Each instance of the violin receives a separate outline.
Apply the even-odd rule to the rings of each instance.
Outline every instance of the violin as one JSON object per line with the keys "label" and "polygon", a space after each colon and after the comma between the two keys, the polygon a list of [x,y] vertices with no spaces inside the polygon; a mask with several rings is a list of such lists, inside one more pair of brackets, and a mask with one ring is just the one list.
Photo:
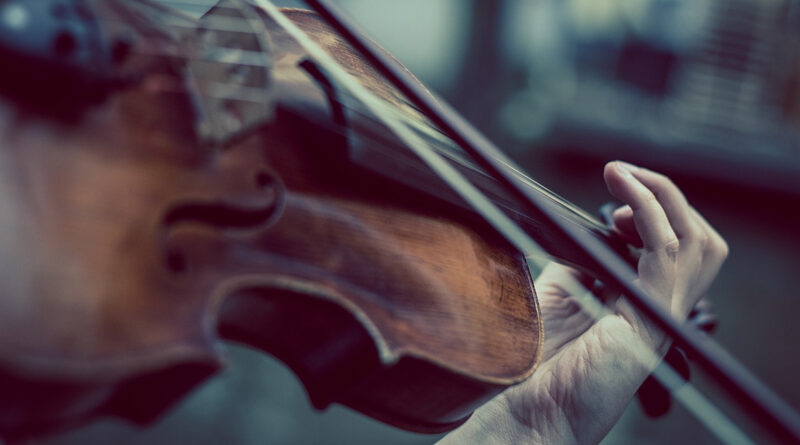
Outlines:
{"label": "violin", "polygon": [[[239,1],[222,1],[199,21],[145,0],[6,1],[0,5],[5,20],[0,36],[4,68],[0,74],[0,199],[3,254],[0,347],[0,437],[10,440],[51,434],[109,415],[146,426],[223,367],[222,342],[239,342],[278,357],[301,379],[316,409],[338,403],[398,427],[423,432],[447,431],[459,425],[482,403],[532,374],[541,358],[544,334],[527,256],[406,147],[386,124],[339,86],[337,80],[273,15]],[[619,288],[604,264],[569,236],[575,232],[606,247],[626,264],[635,261],[630,244],[609,227],[516,171],[514,182],[550,204],[544,215],[556,215],[558,225],[534,211],[485,164],[474,159],[442,124],[373,62],[376,57],[322,14],[290,9],[281,12],[444,160],[551,256]],[[429,104],[439,101],[414,80],[415,89]],[[702,325],[714,324],[701,309],[694,318]]]}

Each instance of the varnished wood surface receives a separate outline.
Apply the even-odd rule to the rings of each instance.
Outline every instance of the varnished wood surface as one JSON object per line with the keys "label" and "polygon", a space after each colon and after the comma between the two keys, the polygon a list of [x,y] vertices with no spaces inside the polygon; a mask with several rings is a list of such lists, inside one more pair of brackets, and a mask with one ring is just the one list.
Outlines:
{"label": "varnished wood surface", "polygon": [[[221,366],[220,335],[274,352],[299,374],[318,407],[338,401],[378,418],[410,429],[435,430],[453,426],[485,399],[532,373],[541,353],[542,331],[531,281],[522,258],[462,210],[399,186],[356,167],[340,156],[342,140],[282,112],[280,102],[271,121],[229,145],[216,147],[199,143],[188,96],[160,91],[146,77],[139,88],[122,93],[72,124],[57,123],[17,113],[13,103],[2,103],[0,135],[0,246],[2,250],[0,332],[0,381],[15,388],[0,404],[0,432],[9,437],[63,428],[100,414],[116,414],[142,423],[151,419]],[[302,58],[279,31],[270,29],[275,61],[271,86],[285,98],[291,89],[320,89],[296,64]],[[289,16],[330,49],[351,71],[367,76],[372,89],[387,99],[394,93],[376,82],[349,49],[310,14],[293,10]],[[181,70],[154,67],[168,61],[133,60],[161,76]],[[311,103],[328,107],[321,91]]]}

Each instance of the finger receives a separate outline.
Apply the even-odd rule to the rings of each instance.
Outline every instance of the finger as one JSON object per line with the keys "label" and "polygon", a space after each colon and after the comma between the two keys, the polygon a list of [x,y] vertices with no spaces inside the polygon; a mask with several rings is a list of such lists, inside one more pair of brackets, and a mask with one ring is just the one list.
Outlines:
{"label": "finger", "polygon": [[641,240],[636,230],[636,229],[633,217],[633,212],[629,205],[624,205],[614,210],[612,217],[613,226],[624,236],[639,246],[641,246]]}
{"label": "finger", "polygon": [[587,290],[581,285],[584,275],[575,269],[555,263],[549,263],[536,279],[534,285],[537,292],[544,329],[548,333],[544,341],[543,361],[547,360],[558,352],[562,347],[581,335],[593,324],[594,320],[589,314],[582,310],[581,306],[575,301],[574,295],[581,295]]}
{"label": "finger", "polygon": [[703,253],[713,256],[715,260],[720,260],[724,261],[728,254],[729,249],[727,244],[724,239],[697,210],[692,207],[690,207],[698,223],[707,235],[708,242]]}
{"label": "finger", "polygon": [[729,249],[727,244],[724,239],[708,222],[699,212],[692,208],[694,214],[698,223],[705,232],[707,240],[703,249],[703,270],[699,279],[698,292],[703,295],[710,286],[728,255]]}
{"label": "finger", "polygon": [[[626,164],[633,175],[653,193],[664,210],[673,229],[679,240],[683,241],[704,243],[705,232],[698,223],[695,213],[691,208],[682,192],[670,179],[665,176],[647,169]],[[686,246],[687,242],[682,244]]]}
{"label": "finger", "polygon": [[653,252],[663,249],[676,252],[678,244],[677,237],[662,206],[652,191],[636,178],[625,164],[618,162],[614,162],[606,165],[604,172],[604,177],[610,193],[631,207],[634,224],[645,249]]}

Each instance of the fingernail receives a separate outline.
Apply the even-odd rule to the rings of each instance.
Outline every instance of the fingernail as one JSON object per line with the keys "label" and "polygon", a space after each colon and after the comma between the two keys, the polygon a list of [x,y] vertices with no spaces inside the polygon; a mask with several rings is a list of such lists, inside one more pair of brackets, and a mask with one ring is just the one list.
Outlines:
{"label": "fingernail", "polygon": [[632,208],[628,205],[624,205],[614,210],[613,214],[616,215],[622,216],[630,214],[632,214]]}

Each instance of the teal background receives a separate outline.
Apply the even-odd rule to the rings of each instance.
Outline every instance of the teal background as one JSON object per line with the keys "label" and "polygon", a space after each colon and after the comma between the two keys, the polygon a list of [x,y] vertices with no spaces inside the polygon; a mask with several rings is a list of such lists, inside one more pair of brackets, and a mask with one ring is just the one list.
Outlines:
{"label": "teal background", "polygon": [[[537,0],[500,2],[445,0],[430,1],[342,0],[337,2],[425,82],[465,113],[467,117],[520,161],[534,178],[587,209],[596,209],[609,198],[602,183],[601,164],[625,153],[604,152],[596,156],[571,157],[536,139],[546,130],[548,97],[529,92],[530,75],[555,89],[565,87],[554,67],[564,61],[555,56],[558,41],[545,45],[561,24],[533,18],[531,23],[518,23],[527,11],[533,11]],[[796,343],[800,335],[800,301],[797,297],[798,237],[798,199],[794,194],[765,194],[758,189],[711,181],[703,176],[684,174],[684,169],[714,170],[714,165],[690,158],[667,170],[683,188],[691,201],[728,240],[732,253],[711,292],[722,322],[714,338],[793,406],[800,409],[800,386],[797,382],[800,359]],[[311,409],[301,384],[286,368],[266,355],[231,345],[227,351],[228,365],[224,372],[209,381],[167,416],[145,431],[111,419],[42,442],[51,445],[102,443],[127,444],[362,444],[430,444],[438,437],[401,432],[337,406],[320,413]],[[603,443],[612,444],[639,444],[714,443],[714,438],[684,409],[677,407],[665,418],[656,421],[644,418],[633,404]],[[586,33],[617,29],[613,12],[585,1],[564,1],[576,9]],[[198,1],[191,5],[184,1],[166,2],[200,14],[209,2]],[[537,107],[515,108],[515,92],[524,92]],[[526,61],[527,51],[536,51],[540,64],[532,68]],[[711,388],[703,378],[693,380],[702,388]],[[681,30],[691,35],[692,29],[684,20]],[[646,3],[607,0],[607,4]],[[638,154],[646,166],[649,154]]]}

